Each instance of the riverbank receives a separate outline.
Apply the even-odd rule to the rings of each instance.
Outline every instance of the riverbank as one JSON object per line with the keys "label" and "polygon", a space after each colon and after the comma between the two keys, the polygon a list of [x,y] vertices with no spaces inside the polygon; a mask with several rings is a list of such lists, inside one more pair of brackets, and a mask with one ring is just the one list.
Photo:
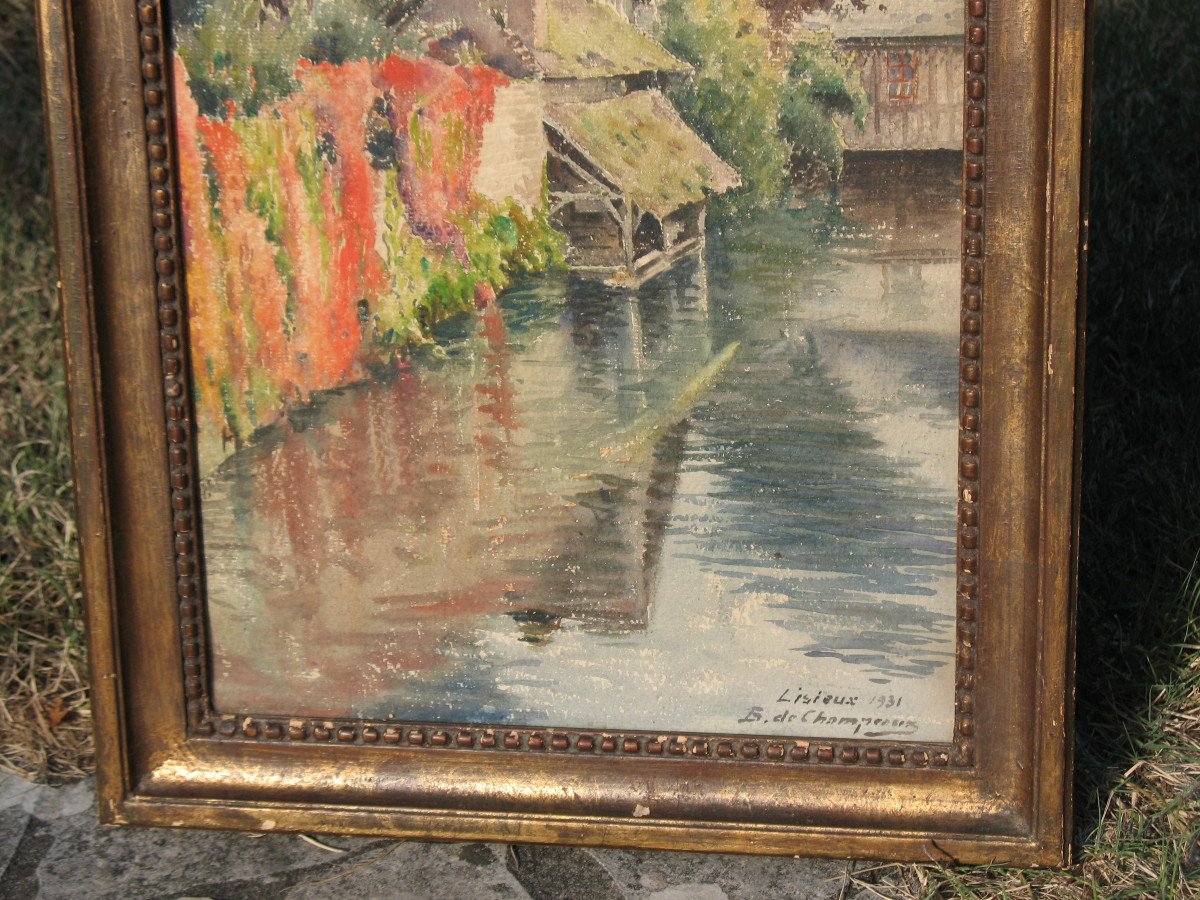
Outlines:
{"label": "riverbank", "polygon": [[563,239],[548,222],[545,192],[537,200],[491,199],[478,190],[486,127],[494,116],[497,94],[511,84],[503,73],[481,64],[454,65],[398,52],[318,64],[286,53],[277,62],[279,81],[220,100],[228,82],[212,70],[229,62],[204,39],[204,24],[195,35],[184,26],[174,67],[181,219],[194,423],[201,475],[294,407],[310,405],[319,394],[361,381],[430,339],[437,323],[492,300],[513,278],[562,266]]}

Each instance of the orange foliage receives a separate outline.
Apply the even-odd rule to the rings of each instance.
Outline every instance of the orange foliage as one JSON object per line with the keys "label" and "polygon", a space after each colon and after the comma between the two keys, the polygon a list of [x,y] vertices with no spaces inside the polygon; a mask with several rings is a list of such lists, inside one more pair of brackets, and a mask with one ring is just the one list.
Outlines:
{"label": "orange foliage", "polygon": [[[332,307],[336,298],[329,285],[328,271],[325,265],[325,240],[322,228],[312,214],[314,207],[300,172],[298,152],[312,142],[310,131],[304,120],[304,98],[299,94],[280,103],[281,139],[278,155],[280,197],[285,227],[281,229],[280,239],[291,268],[289,280],[294,325],[291,340],[299,390],[303,398],[316,389],[331,386],[331,380],[319,366],[316,372],[310,361],[325,358],[332,329],[319,327],[320,322],[336,323],[337,316]],[[324,194],[331,188],[326,179]]]}
{"label": "orange foliage", "polygon": [[205,156],[199,140],[198,129],[200,117],[197,105],[186,85],[186,75],[182,61],[176,58],[174,65],[177,91],[177,145],[182,234],[187,257],[186,284],[190,314],[189,329],[192,356],[198,362],[194,374],[199,412],[209,421],[221,423],[224,419],[220,380],[232,373],[232,357],[237,349],[227,329],[228,311],[217,282],[224,268],[213,239],[211,212],[204,169]]}
{"label": "orange foliage", "polygon": [[[491,118],[496,88],[508,82],[503,74],[483,66],[460,67],[393,56],[375,64],[362,59],[339,64],[301,62],[296,71],[299,90],[255,114],[259,128],[247,130],[231,105],[224,120],[201,115],[189,91],[184,67],[176,60],[176,106],[190,326],[201,429],[222,424],[239,437],[279,417],[291,401],[306,401],[313,392],[345,385],[362,376],[360,306],[371,312],[393,280],[375,246],[382,224],[376,174],[367,144],[370,115],[377,104],[388,111],[396,148],[401,193],[413,231],[442,246],[452,246],[464,266],[468,263],[457,221],[472,209],[483,127]],[[245,146],[246,134],[256,134],[254,149]],[[268,193],[265,206],[250,199]]]}
{"label": "orange foliage", "polygon": [[316,116],[318,131],[331,139],[330,187],[334,190],[326,192],[326,233],[333,247],[333,281],[326,305],[310,318],[297,313],[308,331],[323,335],[322,345],[311,353],[311,366],[319,387],[331,387],[345,382],[351,375],[360,340],[358,302],[374,303],[386,282],[382,261],[375,250],[375,201],[371,166],[367,151],[367,118],[378,94],[373,90],[372,65],[364,59],[339,65],[302,63],[297,74],[303,89],[295,101],[308,103]]}
{"label": "orange foliage", "polygon": [[496,89],[508,83],[501,72],[484,66],[452,67],[432,60],[414,60],[393,56],[378,64],[375,81],[387,97],[391,123],[401,151],[399,157],[402,193],[415,231],[441,244],[451,244],[460,249],[461,236],[454,220],[468,209],[472,196],[472,185],[479,168],[482,128],[492,116]]}
{"label": "orange foliage", "polygon": [[[267,239],[265,221],[247,206],[246,197],[250,185],[242,143],[231,124],[201,116],[198,123],[199,134],[212,159],[218,191],[215,210],[220,216],[221,238],[225,255],[224,284],[229,326],[236,343],[245,345],[251,366],[269,374],[273,383],[285,391],[294,380],[286,333],[287,288],[275,262],[275,249]],[[238,383],[250,376],[251,372],[241,373],[235,368],[233,375]]]}

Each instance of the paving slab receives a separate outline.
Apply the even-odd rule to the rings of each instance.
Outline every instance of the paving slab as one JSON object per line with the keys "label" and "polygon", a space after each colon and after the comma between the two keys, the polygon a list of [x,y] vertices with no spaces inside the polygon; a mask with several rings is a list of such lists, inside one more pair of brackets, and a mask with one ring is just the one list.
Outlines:
{"label": "paving slab", "polygon": [[859,892],[846,890],[844,862],[801,859],[503,844],[410,842],[338,836],[312,836],[101,826],[96,817],[94,787],[90,780],[64,787],[33,785],[16,776],[0,773],[0,898],[83,898],[95,900],[280,898],[284,900],[321,900],[325,898],[417,898],[466,897],[503,900],[740,900],[787,898],[798,900],[842,900]]}

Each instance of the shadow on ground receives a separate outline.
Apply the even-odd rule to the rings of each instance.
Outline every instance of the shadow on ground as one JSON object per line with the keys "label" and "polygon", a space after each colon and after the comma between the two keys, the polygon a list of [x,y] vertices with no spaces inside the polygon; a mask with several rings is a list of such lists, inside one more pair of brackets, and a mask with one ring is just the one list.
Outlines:
{"label": "shadow on ground", "polygon": [[[1200,550],[1200,300],[1200,219],[1197,215],[1200,113],[1200,5],[1159,0],[1111,0],[1098,5],[1095,46],[1091,242],[1083,454],[1078,631],[1077,831],[1082,839],[1095,827],[1102,803],[1133,764],[1147,739],[1145,713],[1151,698],[1182,664],[1180,647],[1197,613],[1182,588]],[[1131,52],[1135,47],[1152,47],[1154,52]]]}

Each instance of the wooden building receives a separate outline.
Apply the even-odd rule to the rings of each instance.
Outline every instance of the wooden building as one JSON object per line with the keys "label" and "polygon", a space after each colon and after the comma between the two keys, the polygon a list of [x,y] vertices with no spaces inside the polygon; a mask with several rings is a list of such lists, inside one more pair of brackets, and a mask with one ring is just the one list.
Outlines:
{"label": "wooden building", "polygon": [[637,285],[704,247],[706,199],[740,184],[737,173],[682,121],[661,91],[672,79],[686,77],[691,69],[632,23],[642,6],[591,0],[534,0],[546,12],[546,41],[533,49],[546,81],[547,166],[552,220],[568,237],[568,261],[575,269],[600,273],[619,283]]}
{"label": "wooden building", "polygon": [[704,247],[706,197],[738,186],[738,174],[682,121],[662,92],[673,79],[687,77],[691,70],[630,21],[643,13],[645,4],[616,4],[598,0],[506,0],[484,11],[478,0],[428,0],[419,13],[427,22],[451,29],[431,51],[449,59],[469,53],[508,74],[513,81],[497,93],[494,117],[484,130],[477,189],[496,200],[511,196],[530,206],[539,201],[544,172],[552,223],[567,236],[567,261],[573,268],[626,284],[637,285]]}
{"label": "wooden building", "polygon": [[964,78],[964,12],[961,0],[905,0],[884,5],[873,3],[867,11],[850,10],[806,16],[800,27],[829,32],[840,50],[847,54],[860,74],[870,105],[862,131],[850,118],[841,122],[848,151],[961,150]]}
{"label": "wooden building", "polygon": [[682,122],[669,102],[656,90],[642,90],[591,103],[552,104],[547,110],[551,214],[572,240],[573,265],[615,276],[615,281],[640,282],[656,275],[685,255],[703,250],[705,238],[705,205],[707,196],[737,186],[739,176]]}

